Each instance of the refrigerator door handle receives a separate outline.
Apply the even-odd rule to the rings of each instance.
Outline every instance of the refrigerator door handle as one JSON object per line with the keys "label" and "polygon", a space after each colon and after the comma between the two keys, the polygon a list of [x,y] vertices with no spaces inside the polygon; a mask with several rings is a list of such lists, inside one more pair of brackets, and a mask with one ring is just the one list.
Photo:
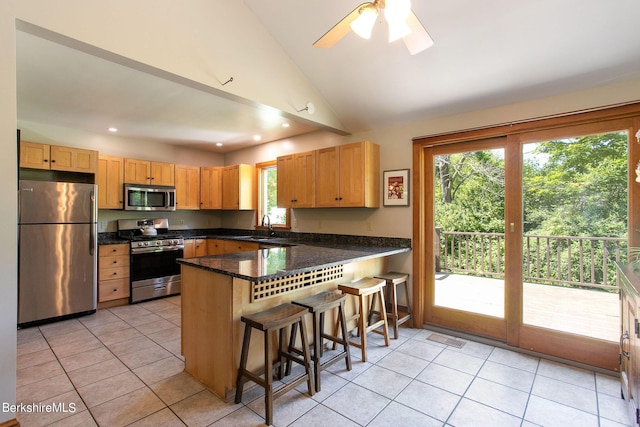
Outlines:
{"label": "refrigerator door handle", "polygon": [[91,191],[90,196],[90,202],[91,206],[90,207],[91,211],[90,216],[91,214],[90,220],[91,224],[90,231],[90,255],[95,255],[96,237],[95,235],[97,226],[96,210],[95,201],[95,191]]}

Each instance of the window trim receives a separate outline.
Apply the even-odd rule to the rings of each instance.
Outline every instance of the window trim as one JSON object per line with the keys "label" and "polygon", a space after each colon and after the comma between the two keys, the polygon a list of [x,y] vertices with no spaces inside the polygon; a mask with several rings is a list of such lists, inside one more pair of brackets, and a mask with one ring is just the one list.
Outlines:
{"label": "window trim", "polygon": [[[263,200],[262,189],[262,173],[263,169],[274,167],[278,168],[276,159],[271,161],[261,162],[255,164],[257,186],[258,190],[256,195],[257,199],[256,217],[255,230],[267,230],[267,227],[263,227],[261,224]],[[273,224],[271,228],[278,230],[287,231],[291,229],[291,209],[286,207],[286,224]]]}

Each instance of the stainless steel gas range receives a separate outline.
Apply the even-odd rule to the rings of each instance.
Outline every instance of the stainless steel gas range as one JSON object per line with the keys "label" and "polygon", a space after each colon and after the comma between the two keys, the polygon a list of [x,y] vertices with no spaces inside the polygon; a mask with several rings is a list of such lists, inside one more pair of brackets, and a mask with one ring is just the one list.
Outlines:
{"label": "stainless steel gas range", "polygon": [[162,218],[154,219],[134,219],[118,220],[118,237],[130,240],[130,275],[131,285],[130,302],[133,303],[181,293],[181,269],[176,260],[183,257],[184,251],[184,240],[182,236],[168,233],[168,219]]}

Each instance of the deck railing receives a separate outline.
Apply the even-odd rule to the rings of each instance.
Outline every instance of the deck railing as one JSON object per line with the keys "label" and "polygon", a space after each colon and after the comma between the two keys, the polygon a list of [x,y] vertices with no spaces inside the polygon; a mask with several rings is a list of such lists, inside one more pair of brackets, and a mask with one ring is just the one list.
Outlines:
{"label": "deck railing", "polygon": [[[625,262],[627,252],[627,242],[626,238],[523,235],[523,280],[527,282],[617,290],[617,271],[613,262]],[[436,271],[448,271],[488,277],[504,278],[504,233],[447,232],[436,228],[436,241],[438,245],[436,252]]]}

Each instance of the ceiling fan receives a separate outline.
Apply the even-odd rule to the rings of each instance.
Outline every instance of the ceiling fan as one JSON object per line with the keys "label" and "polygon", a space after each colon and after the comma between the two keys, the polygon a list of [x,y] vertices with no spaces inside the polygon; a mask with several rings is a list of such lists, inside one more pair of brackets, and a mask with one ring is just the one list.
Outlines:
{"label": "ceiling fan", "polygon": [[374,25],[382,11],[389,26],[389,43],[402,38],[411,55],[414,55],[432,46],[434,42],[411,9],[411,0],[375,0],[371,2],[365,2],[358,6],[315,42],[313,46],[321,48],[331,48],[351,30],[362,38],[369,39]]}

